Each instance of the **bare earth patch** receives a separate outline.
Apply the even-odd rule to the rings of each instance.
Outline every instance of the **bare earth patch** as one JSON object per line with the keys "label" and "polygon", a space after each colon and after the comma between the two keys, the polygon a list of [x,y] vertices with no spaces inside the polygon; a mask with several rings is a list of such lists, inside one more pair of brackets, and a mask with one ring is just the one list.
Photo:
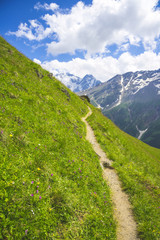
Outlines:
{"label": "bare earth patch", "polygon": [[86,124],[87,132],[86,138],[93,146],[94,151],[99,155],[100,161],[101,166],[103,170],[103,176],[104,178],[107,182],[111,190],[112,194],[112,198],[114,210],[114,215],[117,222],[117,239],[120,240],[138,240],[137,236],[136,223],[133,216],[130,201],[129,203],[128,197],[126,193],[122,191],[121,184],[115,171],[111,166],[112,162],[112,161],[107,158],[105,152],[102,150],[95,137],[94,132],[86,120],[92,113],[91,109],[89,107],[89,111],[88,114],[81,120]]}

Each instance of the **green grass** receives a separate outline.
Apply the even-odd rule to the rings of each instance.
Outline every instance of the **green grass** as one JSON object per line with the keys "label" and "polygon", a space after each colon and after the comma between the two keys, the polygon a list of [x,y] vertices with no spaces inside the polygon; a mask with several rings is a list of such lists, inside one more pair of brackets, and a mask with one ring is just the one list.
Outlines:
{"label": "green grass", "polygon": [[149,146],[123,132],[118,128],[108,119],[102,115],[100,111],[92,107],[93,113],[88,119],[89,123],[92,127],[95,133],[97,140],[105,152],[109,159],[113,160],[113,166],[116,170],[122,183],[123,189],[126,191],[133,206],[133,209],[138,228],[138,232],[140,239],[149,240],[160,240],[160,150]]}
{"label": "green grass", "polygon": [[82,116],[86,115],[88,109],[84,101],[74,94],[42,68],[25,57],[0,37],[0,239],[87,239],[116,239],[116,226],[113,217],[112,203],[109,189],[102,177],[102,171],[100,166],[98,157],[93,150],[91,145],[85,139],[86,131],[85,126],[81,120]]}

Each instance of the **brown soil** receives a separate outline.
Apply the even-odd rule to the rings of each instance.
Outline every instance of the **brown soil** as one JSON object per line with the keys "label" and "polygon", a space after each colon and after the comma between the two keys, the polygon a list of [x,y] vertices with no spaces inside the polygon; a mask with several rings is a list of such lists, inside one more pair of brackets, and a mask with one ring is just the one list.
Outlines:
{"label": "brown soil", "polygon": [[117,240],[138,240],[137,236],[136,223],[133,216],[131,206],[126,193],[122,191],[121,184],[121,183],[118,178],[118,176],[116,172],[111,165],[112,165],[112,161],[107,158],[105,152],[102,150],[95,137],[94,132],[86,120],[92,113],[91,109],[89,107],[89,111],[88,114],[81,120],[86,124],[87,132],[86,138],[93,146],[94,151],[99,155],[100,161],[101,166],[103,170],[103,176],[104,178],[107,182],[111,190],[111,195],[113,203],[114,212],[114,216],[117,222]]}

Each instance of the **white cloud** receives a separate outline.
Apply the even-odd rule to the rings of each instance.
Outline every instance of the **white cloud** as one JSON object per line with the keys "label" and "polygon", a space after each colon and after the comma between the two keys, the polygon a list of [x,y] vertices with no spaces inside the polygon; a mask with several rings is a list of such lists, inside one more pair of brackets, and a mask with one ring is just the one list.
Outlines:
{"label": "white cloud", "polygon": [[60,7],[55,3],[48,4],[46,3],[42,5],[39,1],[34,7],[34,9],[38,10],[42,9],[55,11],[56,10]]}
{"label": "white cloud", "polygon": [[54,61],[40,63],[40,61],[36,59],[34,61],[41,65],[44,68],[51,72],[55,75],[59,72],[68,72],[80,77],[84,77],[87,74],[92,74],[98,79],[102,81],[106,81],[117,74],[122,74],[130,71],[147,70],[154,70],[160,68],[160,53],[158,54],[148,51],[144,52],[144,53],[137,56],[133,56],[128,52],[124,53],[117,59],[113,57],[109,56],[110,57],[100,57],[84,59],[76,58],[71,61],[67,62],[60,62],[57,60],[52,60]]}
{"label": "white cloud", "polygon": [[52,32],[50,28],[48,28],[44,29],[43,25],[39,22],[36,20],[29,20],[29,26],[25,23],[21,23],[19,26],[17,31],[16,32],[12,32],[10,31],[6,34],[10,35],[14,35],[18,37],[23,37],[27,38],[27,39],[32,41],[33,40],[39,41],[44,39],[49,36]]}
{"label": "white cloud", "polygon": [[90,55],[98,52],[102,53],[106,51],[106,47],[112,44],[120,45],[129,41],[130,44],[138,45],[141,40],[148,51],[148,49],[155,49],[155,38],[160,35],[160,16],[159,11],[154,11],[154,7],[158,1],[154,0],[122,0],[118,1],[112,0],[94,0],[91,6],[85,6],[82,2],[78,2],[71,10],[69,14],[62,14],[60,13],[51,15],[47,14],[43,18],[53,31],[57,34],[58,42],[54,41],[48,44],[48,53],[55,55],[63,53],[74,53],[76,49],[86,50]]}
{"label": "white cloud", "polygon": [[33,61],[38,64],[41,65],[41,61],[35,58],[34,57]]}
{"label": "white cloud", "polygon": [[45,15],[41,18],[47,24],[47,28],[45,28],[36,20],[30,20],[30,27],[25,23],[20,25],[18,31],[14,32],[9,32],[9,34],[13,34],[19,37],[25,37],[31,40],[37,40],[39,41],[49,36],[57,36],[55,40],[47,44],[48,52],[54,55],[65,53],[70,53],[74,54],[76,50],[85,50],[89,56],[96,53],[105,53],[108,46],[112,44],[116,44],[119,46],[126,43],[136,45],[142,42],[147,51],[156,48],[156,40],[154,40],[160,36],[160,11],[158,8],[155,12],[155,7],[158,1],[158,0],[103,0],[93,0],[92,5],[86,5],[81,1],[71,8],[70,12],[64,13],[59,9],[57,4],[53,3],[49,4],[46,3],[43,5],[39,3],[35,5],[36,10],[42,8],[55,11],[54,13]]}
{"label": "white cloud", "polygon": [[30,29],[26,23],[23,24],[22,22],[19,26],[17,31],[16,32],[12,32],[10,31],[6,34],[9,35],[16,35],[18,37],[25,37],[30,40],[35,40],[36,38],[34,34],[32,32],[31,27]]}
{"label": "white cloud", "polygon": [[117,48],[117,49],[114,54],[116,55],[117,54],[121,51],[121,52],[125,52],[129,50],[130,46],[130,44],[129,43],[125,43],[121,45]]}

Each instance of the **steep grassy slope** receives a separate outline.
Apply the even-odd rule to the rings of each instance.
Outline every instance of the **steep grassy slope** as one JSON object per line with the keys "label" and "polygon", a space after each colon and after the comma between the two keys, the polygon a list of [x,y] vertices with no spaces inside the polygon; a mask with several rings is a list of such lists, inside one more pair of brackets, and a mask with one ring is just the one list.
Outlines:
{"label": "steep grassy slope", "polygon": [[112,205],[108,187],[102,177],[102,172],[97,155],[93,151],[91,146],[85,139],[85,127],[81,120],[88,110],[84,102],[55,79],[45,70],[25,57],[14,48],[9,45],[4,39],[0,37],[0,239],[77,239],[116,239],[115,224],[112,214]]}
{"label": "steep grassy slope", "polygon": [[[116,239],[116,227],[113,218],[112,206],[109,189],[103,179],[98,157],[94,152],[91,146],[85,139],[85,127],[80,118],[88,112],[86,104],[43,69],[25,57],[0,37],[0,239],[109,239]],[[114,161],[114,165],[123,183],[123,187],[127,192],[133,205],[134,213],[138,223],[139,235],[141,239],[154,240],[160,239],[160,224],[159,219],[160,203],[159,198],[160,192],[159,188],[160,184],[160,150],[152,148],[119,130],[113,123],[92,107],[94,113],[89,119],[98,140],[108,157]]]}
{"label": "steep grassy slope", "polygon": [[119,129],[108,119],[102,115],[100,111],[93,108],[93,113],[88,120],[94,131],[97,139],[103,149],[111,160],[113,160],[113,165],[117,172],[122,182],[123,188],[129,195],[130,200],[133,206],[133,210],[138,224],[138,228],[139,234],[140,239],[149,240],[156,240],[160,239],[160,223],[159,219],[160,213],[160,150],[149,146],[138,140],[130,136],[123,132]]}

